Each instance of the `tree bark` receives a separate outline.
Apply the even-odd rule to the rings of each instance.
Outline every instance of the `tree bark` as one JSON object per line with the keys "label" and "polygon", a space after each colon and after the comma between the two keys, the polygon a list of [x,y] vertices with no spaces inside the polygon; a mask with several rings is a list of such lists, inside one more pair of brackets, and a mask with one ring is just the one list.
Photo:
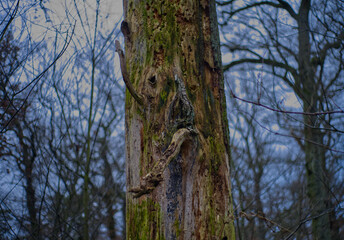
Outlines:
{"label": "tree bark", "polygon": [[125,19],[121,26],[125,37],[126,52],[125,57],[128,76],[132,86],[131,91],[135,90],[142,102],[138,102],[128,90],[126,96],[126,129],[127,217],[126,221],[127,239],[234,239],[233,213],[230,189],[229,164],[230,153],[228,127],[226,111],[220,49],[215,5],[215,1],[177,1],[165,0],[159,1],[130,0],[124,1]]}

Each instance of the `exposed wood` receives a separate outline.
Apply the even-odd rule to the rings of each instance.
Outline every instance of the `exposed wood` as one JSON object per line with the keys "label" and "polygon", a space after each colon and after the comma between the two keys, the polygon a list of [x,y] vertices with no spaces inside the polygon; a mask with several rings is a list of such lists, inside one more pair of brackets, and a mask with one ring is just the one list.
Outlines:
{"label": "exposed wood", "polygon": [[183,128],[177,131],[173,136],[172,140],[168,148],[164,152],[161,159],[158,160],[156,164],[153,168],[147,175],[143,177],[140,183],[140,186],[129,189],[129,192],[135,193],[134,196],[136,198],[148,193],[155,189],[155,188],[163,179],[162,175],[168,164],[180,153],[180,149],[183,143],[187,140],[191,140],[193,135],[196,133],[191,129]]}

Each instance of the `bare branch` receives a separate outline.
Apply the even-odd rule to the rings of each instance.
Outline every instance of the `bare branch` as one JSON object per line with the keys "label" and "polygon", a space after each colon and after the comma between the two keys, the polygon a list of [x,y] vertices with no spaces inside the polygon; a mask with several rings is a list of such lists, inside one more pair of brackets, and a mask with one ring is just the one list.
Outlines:
{"label": "bare branch", "polygon": [[[256,2],[256,3],[251,4],[244,6],[246,7],[239,8],[231,12],[227,12],[230,16],[231,17],[235,15],[236,14],[249,9],[260,6],[271,6],[277,8],[283,9],[287,11],[294,19],[297,19],[298,16],[291,7],[288,3],[283,0],[278,0],[279,4],[269,1]],[[228,1],[230,2],[217,2],[217,5],[222,6],[228,5],[233,3],[233,1]]]}
{"label": "bare branch", "polygon": [[248,100],[237,97],[232,90],[233,89],[230,89],[231,93],[231,96],[235,99],[258,106],[262,107],[275,112],[290,114],[307,115],[313,116],[324,115],[342,113],[344,113],[344,111],[342,110],[327,111],[321,112],[305,112],[289,111],[281,110],[272,108],[268,106],[261,104],[261,103]]}
{"label": "bare branch", "polygon": [[280,7],[284,9],[295,19],[297,19],[298,16],[297,15],[289,4],[290,3],[285,2],[287,1],[282,0],[278,0],[279,4],[280,2]]}
{"label": "bare branch", "polygon": [[33,83],[34,83],[32,87],[21,105],[17,110],[12,116],[8,122],[4,125],[0,132],[1,133],[3,133],[6,129],[10,123],[15,117],[23,107],[27,101],[32,91],[37,84],[44,76],[52,66],[54,66],[67,49],[73,37],[75,28],[75,24],[74,26],[71,35],[70,39],[68,41],[68,31],[67,33],[67,37],[65,41],[65,43],[61,51],[50,65],[36,77],[26,86],[18,92],[14,94],[16,95],[23,91],[27,88]]}
{"label": "bare branch", "polygon": [[325,58],[327,54],[327,51],[334,48],[338,49],[342,43],[344,39],[344,31],[342,31],[339,35],[336,41],[331,43],[326,43],[322,49],[320,50],[319,57],[321,62],[324,61]]}
{"label": "bare branch", "polygon": [[309,217],[304,219],[305,220],[300,221],[298,225],[295,229],[295,230],[290,233],[284,240],[289,240],[299,229],[303,224],[307,223],[307,222],[320,217],[321,216],[325,215],[335,210],[333,209],[335,208],[331,208],[321,213],[316,216]]}
{"label": "bare branch", "polygon": [[237,65],[239,65],[245,63],[264,64],[270,66],[278,67],[284,69],[292,74],[295,79],[299,78],[298,77],[298,74],[296,69],[285,63],[282,63],[271,59],[263,58],[256,59],[252,58],[242,58],[242,59],[235,61],[232,62],[228,64],[223,67],[223,71],[226,71],[231,68]]}
{"label": "bare branch", "polygon": [[[18,0],[18,1],[13,12],[10,17],[10,18],[7,23],[5,27],[2,31],[0,35],[0,42],[2,41],[5,34],[8,28],[14,19],[18,11],[20,0]],[[1,23],[2,24],[5,20],[6,16]]]}
{"label": "bare branch", "polygon": [[[315,145],[331,151],[334,152],[340,153],[344,153],[344,151],[342,150],[335,149],[323,144],[316,142],[312,140],[300,137],[290,135],[277,132],[278,131],[274,131],[268,128],[263,125],[257,120],[253,118],[251,119],[255,122],[262,128],[269,132],[274,134],[278,136],[282,136],[292,138],[296,138],[300,141],[303,141],[308,142]],[[250,114],[248,113],[246,112],[246,114]]]}

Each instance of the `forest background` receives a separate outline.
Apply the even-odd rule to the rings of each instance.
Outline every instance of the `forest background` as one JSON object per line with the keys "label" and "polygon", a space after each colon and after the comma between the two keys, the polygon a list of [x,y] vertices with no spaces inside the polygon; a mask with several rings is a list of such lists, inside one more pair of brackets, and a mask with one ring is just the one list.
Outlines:
{"label": "forest background", "polygon": [[[122,17],[121,1],[100,0],[36,1],[5,0],[0,3],[0,199],[0,239],[77,239],[87,233],[91,239],[124,239],[125,231],[124,87],[114,46],[115,39],[123,40],[119,30]],[[231,175],[236,234],[237,239],[313,239],[315,220],[327,216],[331,239],[340,239],[344,234],[344,118],[343,110],[344,70],[344,4],[343,0],[299,1],[219,1],[218,13],[225,79],[232,154]],[[309,25],[300,20],[303,13]],[[319,187],[313,192],[312,184]]]}

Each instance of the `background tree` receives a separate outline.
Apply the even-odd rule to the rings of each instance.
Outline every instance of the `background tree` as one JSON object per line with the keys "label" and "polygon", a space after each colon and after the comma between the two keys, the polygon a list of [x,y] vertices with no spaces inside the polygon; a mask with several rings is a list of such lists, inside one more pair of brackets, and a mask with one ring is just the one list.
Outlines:
{"label": "background tree", "polygon": [[[293,147],[293,151],[298,148],[303,152],[307,184],[308,210],[293,229],[298,229],[305,223],[305,219],[312,220],[312,234],[315,239],[339,239],[339,229],[335,227],[340,219],[340,204],[343,200],[341,195],[337,195],[333,190],[338,189],[339,183],[332,176],[340,176],[343,170],[338,163],[338,159],[343,159],[342,144],[338,140],[343,137],[342,124],[343,111],[340,103],[343,96],[343,27],[343,1],[314,1],[306,0],[295,2],[280,0],[274,1],[253,1],[249,2],[231,1],[221,1],[221,22],[224,39],[224,49],[231,61],[224,66],[225,70],[230,70],[229,79],[238,79],[251,83],[251,88],[256,94],[243,95],[232,87],[235,98],[245,97],[250,103],[260,106],[264,105],[280,113],[273,118],[278,125],[275,131],[261,123],[267,129],[280,135],[293,136],[299,146]],[[250,77],[247,72],[253,72],[255,77]],[[294,99],[294,104],[289,103]]]}
{"label": "background tree", "polygon": [[[111,9],[111,1],[82,1],[47,2],[37,1],[1,1],[1,13],[14,16],[12,21],[3,20],[0,25],[2,30],[10,23],[6,31],[13,33],[10,38],[4,35],[1,45],[1,126],[1,169],[1,222],[5,223],[4,234],[0,236],[1,239],[23,238],[28,239],[75,239],[79,238],[106,239],[119,239],[125,232],[124,219],[124,139],[123,122],[124,102],[123,87],[117,76],[118,68],[114,64],[115,49],[114,40],[118,35],[118,21],[107,21],[115,16]],[[89,100],[93,94],[93,103]],[[17,13],[13,14],[17,5]]]}
{"label": "background tree", "polygon": [[122,24],[122,31],[125,37],[126,49],[125,60],[118,42],[117,49],[121,58],[122,73],[128,88],[126,103],[127,189],[127,238],[135,239],[234,239],[233,217],[231,200],[229,176],[229,144],[220,50],[215,1],[124,1],[125,20]]}
{"label": "background tree", "polygon": [[[233,202],[236,219],[237,239],[285,239],[295,228],[295,224],[304,221],[303,217],[309,213],[307,205],[307,197],[305,191],[305,181],[303,163],[303,154],[299,151],[293,151],[294,144],[291,138],[283,138],[277,134],[271,134],[268,130],[273,129],[278,131],[278,126],[269,111],[261,111],[260,107],[239,101],[234,98],[230,98],[232,110],[229,114],[229,119],[232,138],[231,149],[233,161],[231,170],[233,195]],[[245,98],[252,95],[252,88],[250,80],[241,82],[231,83],[232,87]],[[297,239],[307,239],[311,236],[306,226],[302,225],[296,233]],[[253,79],[255,75],[248,75]]]}

